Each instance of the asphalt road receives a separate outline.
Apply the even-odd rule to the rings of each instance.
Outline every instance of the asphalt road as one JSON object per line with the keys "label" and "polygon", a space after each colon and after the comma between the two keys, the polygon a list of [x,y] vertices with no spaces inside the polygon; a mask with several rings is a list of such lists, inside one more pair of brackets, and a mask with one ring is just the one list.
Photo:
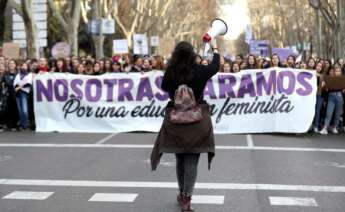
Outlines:
{"label": "asphalt road", "polygon": [[[152,133],[96,134],[74,134],[18,132],[6,132],[0,134],[0,212],[133,212],[166,212],[181,211],[175,202],[177,191],[174,155],[165,154],[157,172],[150,172],[149,157],[156,134]],[[199,171],[194,200],[194,208],[198,211],[251,212],[345,212],[345,135],[289,135],[277,134],[255,135],[216,135],[217,148],[211,171],[207,170],[207,157],[203,154],[199,166]]]}

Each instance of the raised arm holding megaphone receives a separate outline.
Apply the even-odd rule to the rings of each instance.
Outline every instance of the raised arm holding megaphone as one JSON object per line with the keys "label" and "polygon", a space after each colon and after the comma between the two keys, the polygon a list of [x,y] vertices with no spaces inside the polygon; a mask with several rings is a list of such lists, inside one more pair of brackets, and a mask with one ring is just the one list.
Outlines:
{"label": "raised arm holding megaphone", "polygon": [[204,54],[205,56],[205,52],[209,51],[209,49],[214,47],[216,39],[214,39],[218,36],[222,36],[226,34],[228,30],[228,28],[226,22],[221,19],[217,18],[211,22],[211,27],[207,33],[202,38],[205,43]]}

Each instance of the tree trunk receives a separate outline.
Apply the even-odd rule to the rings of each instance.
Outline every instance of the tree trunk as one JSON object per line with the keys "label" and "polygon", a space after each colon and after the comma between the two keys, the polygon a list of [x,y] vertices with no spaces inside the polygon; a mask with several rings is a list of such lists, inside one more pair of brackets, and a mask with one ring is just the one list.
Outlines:
{"label": "tree trunk", "polygon": [[338,33],[337,43],[338,47],[338,57],[343,57],[344,55],[344,45],[345,43],[343,42],[345,39],[344,40],[345,34],[345,26],[344,13],[345,5],[344,0],[337,0],[337,15],[339,26],[340,27]]}
{"label": "tree trunk", "polygon": [[68,9],[69,13],[67,18],[65,19],[58,10],[54,2],[54,0],[47,0],[48,5],[51,10],[52,14],[56,19],[63,29],[65,33],[65,37],[67,41],[71,46],[71,51],[73,55],[78,56],[78,30],[80,22],[81,6],[81,1],[79,0],[74,0],[68,1]]}
{"label": "tree trunk", "polygon": [[23,13],[23,20],[25,25],[26,33],[27,53],[28,58],[39,58],[38,44],[37,35],[37,29],[36,24],[35,24],[33,19],[32,4],[32,0],[21,0],[21,4]]}
{"label": "tree trunk", "polygon": [[8,1],[6,0],[1,0],[0,3],[0,45],[1,45],[4,39],[5,29],[5,25],[6,21],[5,12],[7,4]]}
{"label": "tree trunk", "polygon": [[94,35],[93,37],[95,48],[96,59],[97,58],[103,58],[104,56],[104,51],[103,46],[105,38],[103,34],[102,20],[100,18],[100,24],[99,33],[98,35]]}
{"label": "tree trunk", "polygon": [[337,0],[337,23],[339,24],[339,28],[337,32],[336,43],[336,58],[340,58],[342,54],[342,48],[343,48],[341,40],[342,40],[342,22],[342,14],[343,12],[341,6],[342,6],[340,2],[344,0]]}
{"label": "tree trunk", "polygon": [[79,46],[78,39],[78,30],[80,22],[81,6],[80,0],[75,0],[73,2],[71,10],[72,10],[71,19],[72,24],[71,29],[72,27],[71,33],[73,36],[72,42],[70,43],[72,51],[72,53],[74,56],[78,56],[78,50]]}
{"label": "tree trunk", "polygon": [[69,25],[68,29],[69,33],[67,35],[67,43],[70,44],[71,48],[71,54],[74,56],[78,56],[78,26],[73,25]]}
{"label": "tree trunk", "polygon": [[97,59],[102,58],[104,57],[103,50],[104,37],[103,33],[102,18],[102,11],[101,2],[98,0],[93,0],[93,4],[92,19],[93,21],[97,21],[99,25],[98,33],[92,36],[93,38],[95,49],[95,55]]}
{"label": "tree trunk", "polygon": [[325,56],[324,55],[322,41],[322,25],[321,14],[320,10],[317,9],[316,14],[317,31],[317,54],[321,57]]}

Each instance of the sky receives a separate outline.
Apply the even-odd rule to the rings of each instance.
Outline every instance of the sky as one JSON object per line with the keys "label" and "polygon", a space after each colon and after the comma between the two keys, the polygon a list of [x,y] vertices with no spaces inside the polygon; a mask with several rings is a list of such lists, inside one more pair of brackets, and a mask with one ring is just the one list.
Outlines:
{"label": "sky", "polygon": [[222,5],[222,9],[220,17],[221,18],[227,23],[228,27],[228,32],[225,36],[225,38],[231,40],[235,39],[244,31],[246,27],[250,22],[249,11],[247,5],[247,0],[234,0],[234,3],[230,5],[231,4],[227,4],[223,6]]}

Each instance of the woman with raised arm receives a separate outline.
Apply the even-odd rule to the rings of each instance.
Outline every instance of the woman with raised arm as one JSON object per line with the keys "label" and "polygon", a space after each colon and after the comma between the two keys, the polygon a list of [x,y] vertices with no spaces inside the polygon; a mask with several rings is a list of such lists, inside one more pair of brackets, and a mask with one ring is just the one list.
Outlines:
{"label": "woman with raised arm", "polygon": [[[220,68],[220,57],[216,45],[213,47],[213,61],[207,66],[196,64],[197,55],[194,51],[193,46],[189,43],[184,41],[177,44],[165,72],[161,86],[163,90],[169,93],[170,100],[167,106],[163,123],[155,143],[151,156],[151,164],[152,170],[156,170],[160,159],[163,153],[175,153],[176,159],[176,171],[179,190],[177,201],[181,206],[183,212],[192,211],[191,204],[191,200],[197,176],[197,170],[200,153],[208,153],[208,169],[215,154],[215,147],[213,131],[209,106],[203,99],[203,92],[207,82],[211,77],[217,73]],[[181,89],[185,88],[188,93],[195,102],[193,109],[200,108],[200,114],[194,114],[194,110],[189,111],[196,117],[189,117],[195,120],[187,123],[182,121],[185,117],[176,117],[174,111],[178,109],[178,105],[187,108],[179,98]],[[185,113],[189,113],[183,110],[181,114]],[[177,123],[180,118],[182,123]]]}

